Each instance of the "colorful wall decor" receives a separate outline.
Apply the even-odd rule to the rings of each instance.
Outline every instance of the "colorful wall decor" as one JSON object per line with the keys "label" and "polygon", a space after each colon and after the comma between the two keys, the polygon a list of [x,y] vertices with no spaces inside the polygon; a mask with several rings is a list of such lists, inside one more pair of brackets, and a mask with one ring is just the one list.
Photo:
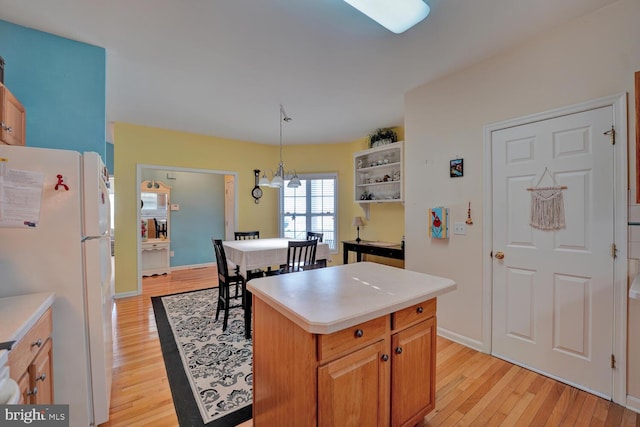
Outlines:
{"label": "colorful wall decor", "polygon": [[458,158],[456,159],[450,160],[450,176],[451,178],[458,177],[462,177],[463,175],[463,159]]}
{"label": "colorful wall decor", "polygon": [[445,207],[436,207],[429,209],[429,231],[430,237],[435,238],[445,239],[449,237],[448,217],[449,209]]}

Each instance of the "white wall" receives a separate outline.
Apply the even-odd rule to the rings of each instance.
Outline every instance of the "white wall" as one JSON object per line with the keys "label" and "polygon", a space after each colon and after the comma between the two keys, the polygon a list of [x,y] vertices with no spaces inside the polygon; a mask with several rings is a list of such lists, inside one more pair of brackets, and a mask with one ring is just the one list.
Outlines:
{"label": "white wall", "polygon": [[[459,284],[456,291],[439,298],[438,325],[468,345],[481,348],[489,338],[482,336],[482,257],[490,255],[482,253],[482,226],[483,127],[488,124],[553,109],[623,92],[629,93],[629,142],[630,176],[635,176],[635,141],[634,72],[640,69],[640,0],[622,0],[590,15],[570,22],[555,30],[541,35],[526,44],[464,70],[408,92],[405,98],[405,230],[407,250],[406,268],[452,278]],[[466,236],[453,235],[449,240],[441,241],[428,238],[427,211],[430,207],[444,205],[451,209],[451,221],[465,221],[470,201],[474,224],[468,227]],[[637,324],[629,324],[628,391],[630,395],[640,397],[640,316],[640,304],[629,303],[630,320],[635,319]],[[464,158],[464,178],[449,178],[449,160],[459,157]],[[636,184],[631,179],[632,195]]]}

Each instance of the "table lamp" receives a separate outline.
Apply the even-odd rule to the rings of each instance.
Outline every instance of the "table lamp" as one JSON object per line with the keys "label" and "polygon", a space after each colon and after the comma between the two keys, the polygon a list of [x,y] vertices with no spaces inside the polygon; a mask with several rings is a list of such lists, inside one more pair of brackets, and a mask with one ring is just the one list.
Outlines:
{"label": "table lamp", "polygon": [[353,223],[352,225],[357,227],[357,235],[356,242],[358,242],[358,244],[361,240],[359,236],[359,230],[360,226],[364,226],[364,223],[362,217],[358,216],[357,216],[353,218]]}

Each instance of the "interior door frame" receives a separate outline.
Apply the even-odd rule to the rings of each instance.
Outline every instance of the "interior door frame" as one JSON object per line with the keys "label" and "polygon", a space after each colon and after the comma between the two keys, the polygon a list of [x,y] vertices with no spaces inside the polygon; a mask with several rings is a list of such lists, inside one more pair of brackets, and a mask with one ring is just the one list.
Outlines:
{"label": "interior door frame", "polygon": [[628,277],[627,233],[628,203],[628,165],[627,92],[526,116],[490,124],[484,126],[483,159],[483,270],[483,278],[482,351],[491,354],[492,350],[492,301],[493,263],[492,259],[493,229],[492,225],[493,211],[492,177],[493,173],[491,149],[492,145],[492,133],[499,130],[609,106],[613,107],[613,118],[616,131],[616,146],[621,148],[614,150],[614,182],[615,188],[613,212],[614,216],[614,237],[617,249],[617,256],[614,266],[614,311],[612,346],[616,359],[616,367],[613,371],[613,401],[626,406],[627,344],[627,299]]}
{"label": "interior door frame", "polygon": [[[226,175],[233,176],[234,181],[237,182],[238,178],[237,172],[229,171],[204,169],[188,168],[162,165],[136,164],[136,193],[139,200],[140,198],[140,189],[142,181],[142,170],[147,169],[180,172]],[[142,268],[141,255],[142,251],[141,247],[142,241],[140,233],[136,233],[137,237],[137,295],[142,295]],[[233,197],[235,205],[233,223],[237,223],[237,205],[238,201],[237,186],[234,185],[234,192]],[[141,219],[139,205],[136,211],[136,224],[140,224]],[[227,219],[225,217],[225,224]]]}

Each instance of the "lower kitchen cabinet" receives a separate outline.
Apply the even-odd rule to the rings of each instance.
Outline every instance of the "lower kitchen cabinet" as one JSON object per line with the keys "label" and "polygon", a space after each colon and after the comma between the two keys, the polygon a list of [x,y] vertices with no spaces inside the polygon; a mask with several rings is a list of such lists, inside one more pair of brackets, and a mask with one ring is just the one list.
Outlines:
{"label": "lower kitchen cabinet", "polygon": [[435,406],[436,304],[435,298],[393,313],[329,334],[314,334],[306,332],[254,294],[254,397],[253,418],[254,426],[390,426],[395,427],[417,425]]}
{"label": "lower kitchen cabinet", "polygon": [[365,426],[387,425],[389,413],[388,392],[389,363],[382,362],[388,348],[386,341],[382,340],[319,367],[318,372],[318,426],[356,425]]}
{"label": "lower kitchen cabinet", "polygon": [[434,316],[424,321],[392,335],[391,410],[391,426],[412,426],[421,421],[429,412],[435,408],[435,382],[436,328],[436,320]]}
{"label": "lower kitchen cabinet", "polygon": [[51,309],[48,309],[22,339],[15,344],[9,354],[9,360],[10,376],[17,382],[21,392],[21,399],[20,404],[54,404],[53,385],[53,365],[52,342],[52,316]]}

